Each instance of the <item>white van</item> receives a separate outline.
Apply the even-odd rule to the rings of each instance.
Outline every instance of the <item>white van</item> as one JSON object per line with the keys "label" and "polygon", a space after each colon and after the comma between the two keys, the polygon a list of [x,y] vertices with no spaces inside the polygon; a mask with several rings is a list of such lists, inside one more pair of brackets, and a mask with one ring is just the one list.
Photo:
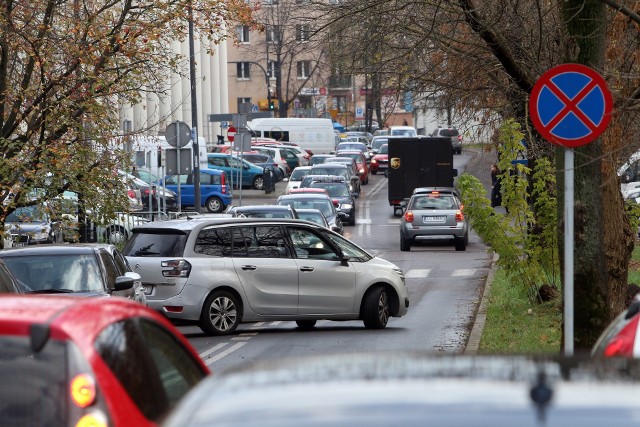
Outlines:
{"label": "white van", "polygon": [[389,129],[389,135],[392,136],[417,137],[417,132],[415,128],[411,126],[408,126],[402,125],[400,126],[391,126]]}
{"label": "white van", "polygon": [[[133,162],[136,167],[150,170],[160,176],[159,170],[161,165],[159,161],[163,150],[174,149],[166,140],[164,136],[159,136],[139,135],[132,137],[131,150],[133,158]],[[201,169],[208,168],[207,159],[207,153],[206,142],[203,137],[199,137],[198,145],[199,153],[199,165]],[[189,141],[183,148],[191,150],[193,142]],[[193,154],[189,157],[193,158]]]}
{"label": "white van", "polygon": [[257,118],[247,123],[247,127],[252,131],[254,137],[273,138],[279,141],[287,141],[296,143],[305,150],[309,150],[314,154],[328,154],[334,150],[336,145],[336,134],[331,120],[322,118]]}

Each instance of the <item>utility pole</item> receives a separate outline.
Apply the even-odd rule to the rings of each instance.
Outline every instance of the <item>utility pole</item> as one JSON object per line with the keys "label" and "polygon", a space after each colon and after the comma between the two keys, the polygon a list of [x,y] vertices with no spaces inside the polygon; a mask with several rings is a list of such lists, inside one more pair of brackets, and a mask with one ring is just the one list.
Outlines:
{"label": "utility pole", "polygon": [[198,125],[197,104],[196,81],[195,58],[193,15],[192,2],[190,2],[188,11],[189,23],[189,39],[190,61],[190,85],[191,99],[192,127],[191,131],[193,154],[193,180],[195,193],[194,198],[195,210],[200,214],[201,208],[200,170],[199,165],[200,159],[197,127]]}

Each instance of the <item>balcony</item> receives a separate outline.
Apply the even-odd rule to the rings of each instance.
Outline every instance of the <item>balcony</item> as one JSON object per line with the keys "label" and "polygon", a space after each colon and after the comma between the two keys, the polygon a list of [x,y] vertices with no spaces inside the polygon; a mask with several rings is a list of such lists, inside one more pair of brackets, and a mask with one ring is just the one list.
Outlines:
{"label": "balcony", "polygon": [[337,76],[331,76],[329,79],[329,87],[333,89],[344,88],[352,88],[352,75],[339,75]]}

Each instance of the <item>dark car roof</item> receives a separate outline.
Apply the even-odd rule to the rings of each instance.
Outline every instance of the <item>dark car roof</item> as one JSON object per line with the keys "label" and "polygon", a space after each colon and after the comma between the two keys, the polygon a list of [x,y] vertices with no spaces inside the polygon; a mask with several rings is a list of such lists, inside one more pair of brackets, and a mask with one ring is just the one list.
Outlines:
{"label": "dark car roof", "polygon": [[109,245],[105,244],[61,244],[59,245],[38,245],[10,248],[4,249],[0,251],[0,257],[15,256],[23,256],[49,254],[61,254],[68,255],[92,253],[98,248],[104,248],[109,250]]}
{"label": "dark car roof", "polygon": [[[527,356],[470,356],[371,352],[364,354],[346,354],[287,359],[262,360],[251,364],[240,365],[206,378],[179,405],[167,421],[165,427],[184,426],[196,427],[214,425],[232,419],[240,425],[285,426],[387,426],[391,425],[414,426],[564,426],[634,425],[637,421],[637,399],[629,395],[638,386],[637,361],[622,361],[619,370],[615,364],[587,359],[538,358]],[[220,410],[211,410],[216,405]]]}

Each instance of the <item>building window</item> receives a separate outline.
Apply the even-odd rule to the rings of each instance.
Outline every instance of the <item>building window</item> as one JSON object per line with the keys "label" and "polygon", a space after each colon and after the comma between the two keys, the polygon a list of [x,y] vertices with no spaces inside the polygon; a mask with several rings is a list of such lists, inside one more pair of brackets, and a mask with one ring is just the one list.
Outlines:
{"label": "building window", "polygon": [[239,42],[242,43],[249,43],[250,41],[250,31],[248,26],[244,25],[240,25],[236,27],[236,34]]}
{"label": "building window", "polygon": [[297,77],[300,78],[308,78],[310,74],[310,61],[298,61],[297,64]]}
{"label": "building window", "polygon": [[278,43],[281,39],[281,29],[279,25],[269,25],[266,31],[266,34],[267,42],[272,43]]}
{"label": "building window", "polygon": [[297,25],[296,26],[296,40],[299,41],[308,41],[310,37],[311,33],[310,26],[307,24],[299,24]]}
{"label": "building window", "polygon": [[265,5],[277,5],[279,4],[279,0],[264,0],[261,2]]}
{"label": "building window", "polygon": [[240,79],[250,79],[250,63],[246,62],[239,62],[235,65],[237,65],[237,78]]}
{"label": "building window", "polygon": [[241,111],[241,109],[240,105],[243,104],[251,104],[251,98],[249,97],[241,97],[237,98],[237,111]]}
{"label": "building window", "polygon": [[334,109],[338,110],[338,112],[342,113],[347,111],[347,97],[345,96],[333,96],[333,99]]}
{"label": "building window", "polygon": [[269,61],[268,65],[267,66],[267,73],[270,79],[275,79],[276,77],[276,66],[277,62],[275,61]]}

